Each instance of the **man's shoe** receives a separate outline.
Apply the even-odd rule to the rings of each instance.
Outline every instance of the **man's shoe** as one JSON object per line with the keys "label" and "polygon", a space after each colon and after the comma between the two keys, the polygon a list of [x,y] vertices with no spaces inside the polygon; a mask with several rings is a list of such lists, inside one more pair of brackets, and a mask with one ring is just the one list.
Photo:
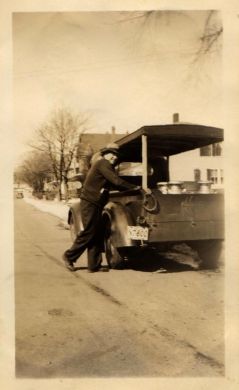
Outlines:
{"label": "man's shoe", "polygon": [[70,260],[64,255],[63,254],[62,258],[64,262],[65,266],[69,271],[74,272],[75,270],[75,268],[73,262]]}
{"label": "man's shoe", "polygon": [[88,269],[89,274],[90,273],[101,272],[109,272],[109,268],[100,267],[100,268],[95,269],[91,270],[93,269]]}
{"label": "man's shoe", "polygon": [[107,267],[100,267],[98,270],[98,272],[109,272],[109,268]]}

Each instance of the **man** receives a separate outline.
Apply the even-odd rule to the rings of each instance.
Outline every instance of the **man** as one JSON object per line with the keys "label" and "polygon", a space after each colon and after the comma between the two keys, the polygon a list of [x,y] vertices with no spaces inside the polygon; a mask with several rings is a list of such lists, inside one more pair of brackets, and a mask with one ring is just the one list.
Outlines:
{"label": "man", "polygon": [[63,256],[64,263],[68,270],[75,271],[74,264],[84,251],[86,248],[88,251],[88,271],[91,272],[104,271],[109,269],[101,267],[102,259],[102,234],[101,217],[103,208],[108,200],[108,191],[112,183],[118,190],[137,189],[142,188],[132,184],[120,178],[116,173],[114,169],[119,156],[119,148],[117,144],[111,144],[101,150],[101,158],[97,158],[95,162],[93,162],[91,167],[87,174],[85,181],[82,188],[80,197],[82,201],[80,205],[82,222],[85,229],[79,233],[70,249],[66,250]]}

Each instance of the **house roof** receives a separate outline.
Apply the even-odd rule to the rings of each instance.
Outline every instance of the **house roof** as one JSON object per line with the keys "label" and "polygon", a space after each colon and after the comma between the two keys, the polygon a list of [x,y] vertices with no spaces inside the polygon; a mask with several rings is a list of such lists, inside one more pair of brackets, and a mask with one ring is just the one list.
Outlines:
{"label": "house roof", "polygon": [[93,153],[94,153],[98,151],[109,143],[115,142],[119,139],[122,138],[123,134],[103,133],[105,134],[97,133],[85,133],[80,136],[80,141],[77,152],[78,156],[80,155],[78,154],[82,154],[82,148],[83,150],[88,148],[88,152],[91,148]]}

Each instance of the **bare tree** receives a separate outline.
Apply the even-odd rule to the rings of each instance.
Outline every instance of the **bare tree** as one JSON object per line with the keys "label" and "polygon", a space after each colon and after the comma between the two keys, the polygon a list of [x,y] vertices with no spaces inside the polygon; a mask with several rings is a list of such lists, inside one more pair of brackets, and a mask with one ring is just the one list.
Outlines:
{"label": "bare tree", "polygon": [[66,108],[60,108],[52,113],[49,118],[49,120],[42,124],[36,131],[37,139],[37,143],[30,145],[34,148],[46,153],[51,161],[52,171],[58,184],[59,199],[62,200],[62,183],[65,187],[65,192],[67,197],[68,182],[69,170],[70,172],[72,162],[79,142],[79,135],[89,129],[89,118],[84,114],[74,115],[71,111]]}
{"label": "bare tree", "polygon": [[222,27],[221,23],[217,17],[217,11],[213,10],[211,10],[207,13],[203,29],[203,32],[200,38],[199,47],[197,51],[196,52],[196,59],[218,50],[221,46],[221,39],[223,31],[223,27]]}
{"label": "bare tree", "polygon": [[22,183],[26,183],[32,188],[34,192],[42,192],[44,188],[44,183],[46,179],[50,177],[51,173],[51,164],[48,156],[43,153],[44,152],[30,152],[28,155],[19,167],[17,167],[14,173],[14,182],[18,184]]}
{"label": "bare tree", "polygon": [[[217,52],[221,49],[221,41],[223,30],[221,19],[218,17],[219,13],[215,10],[209,10],[204,12],[204,19],[202,22],[201,34],[195,39],[195,49],[192,54],[194,58],[193,61],[197,62],[211,54]],[[184,18],[189,17],[188,11],[152,10],[147,11],[122,12],[118,23],[138,23],[138,34],[137,39],[139,42],[143,38],[144,34],[151,33],[152,38],[154,35],[157,39],[157,28],[159,24],[164,22],[169,23],[171,22],[173,16],[177,15],[179,17]]]}

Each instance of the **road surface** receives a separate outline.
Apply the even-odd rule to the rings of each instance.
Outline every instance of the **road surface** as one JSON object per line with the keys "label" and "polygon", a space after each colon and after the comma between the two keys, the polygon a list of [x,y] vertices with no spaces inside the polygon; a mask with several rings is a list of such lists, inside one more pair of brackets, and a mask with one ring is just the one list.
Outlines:
{"label": "road surface", "polygon": [[66,270],[61,259],[62,252],[71,245],[69,232],[62,227],[58,218],[38,210],[19,198],[15,203],[15,288],[16,334],[16,376],[34,378],[75,377],[154,377],[220,376],[224,375],[224,271],[197,271],[183,267],[169,267],[167,273],[158,273],[161,263],[156,264],[149,255],[147,267],[141,265],[135,269],[115,270],[105,273],[87,273],[85,256],[77,262],[77,271],[73,273]]}

